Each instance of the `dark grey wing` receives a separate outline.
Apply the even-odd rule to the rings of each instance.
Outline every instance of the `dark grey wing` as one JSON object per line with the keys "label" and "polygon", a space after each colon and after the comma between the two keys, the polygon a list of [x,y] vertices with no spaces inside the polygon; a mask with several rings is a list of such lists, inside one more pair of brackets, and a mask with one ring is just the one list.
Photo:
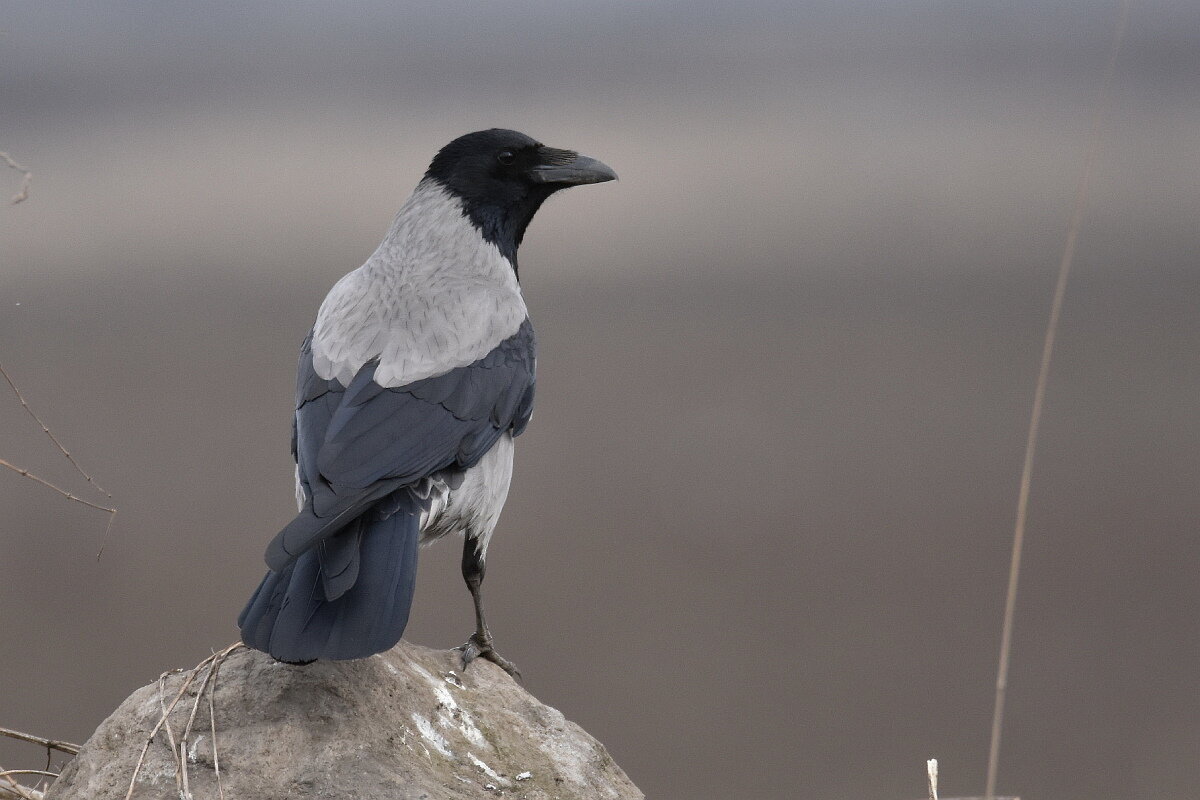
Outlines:
{"label": "dark grey wing", "polygon": [[298,379],[295,447],[300,478],[307,497],[305,508],[268,546],[267,563],[273,569],[281,569],[314,544],[340,530],[378,499],[444,470],[463,470],[477,463],[505,432],[522,433],[531,416],[535,381],[535,342],[532,326],[527,318],[516,333],[474,363],[400,387],[384,388],[374,382],[375,362],[365,365],[346,388],[336,381],[320,379],[313,370],[310,341],[302,349]]}

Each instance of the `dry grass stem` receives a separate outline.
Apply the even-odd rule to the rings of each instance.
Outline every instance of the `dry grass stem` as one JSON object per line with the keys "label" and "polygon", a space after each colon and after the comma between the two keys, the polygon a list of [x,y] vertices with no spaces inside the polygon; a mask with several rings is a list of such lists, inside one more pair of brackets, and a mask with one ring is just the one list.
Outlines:
{"label": "dry grass stem", "polygon": [[936,759],[929,759],[927,762],[927,774],[928,780],[929,800],[938,800],[937,788],[938,776],[938,763]]}
{"label": "dry grass stem", "polygon": [[216,654],[214,654],[213,660],[198,690],[190,713],[182,734],[179,745],[180,756],[177,767],[177,775],[181,781],[181,789],[185,798],[190,797],[188,768],[187,745],[200,704],[206,694],[206,690],[214,675],[214,666],[217,662]]}
{"label": "dry grass stem", "polygon": [[[219,771],[216,743],[215,704],[214,698],[216,677],[222,663],[231,653],[244,646],[240,641],[220,651],[211,655],[187,672],[181,685],[170,703],[165,703],[164,681],[169,673],[164,673],[159,678],[160,692],[159,703],[161,711],[159,719],[147,737],[134,768],[125,800],[132,798],[150,746],[160,730],[166,729],[169,748],[176,763],[176,783],[179,796],[185,800],[190,800],[190,776],[188,770],[188,742],[199,707],[207,692],[210,717],[210,728],[213,738],[212,748],[219,795],[224,798]],[[178,742],[174,738],[168,719],[203,671],[202,677],[186,722]]]}
{"label": "dry grass stem", "polygon": [[212,750],[214,770],[218,791],[219,800],[224,800],[223,784],[221,780],[217,741],[217,732],[215,718],[215,705],[214,698],[218,674],[222,661],[215,661],[212,672],[212,679],[209,685],[209,691],[208,702],[210,717],[211,750]]}
{"label": "dry grass stem", "polygon": [[1065,241],[1045,336],[1030,418],[1020,484],[1006,597],[996,684],[985,794],[986,800],[994,800],[1009,666],[1016,597],[1031,486],[1032,472],[1049,371],[1067,282],[1086,205],[1091,177],[1100,146],[1101,126],[1121,43],[1127,24],[1132,0],[1122,0],[1120,14],[1114,30],[1097,104],[1093,116],[1083,165]]}
{"label": "dry grass stem", "polygon": [[207,665],[213,657],[209,657],[189,673],[183,682],[175,697],[170,704],[162,713],[159,720],[147,737],[135,766],[125,800],[129,800],[132,796],[136,785],[136,781],[143,765],[145,757],[150,746],[158,732],[167,722],[168,717],[183,696],[197,674],[199,669]]}
{"label": "dry grass stem", "polygon": [[182,767],[182,777],[181,800],[192,800],[189,784],[187,768],[186,767],[187,760],[186,747],[185,743],[181,740],[179,750],[179,762]]}
{"label": "dry grass stem", "polygon": [[[168,712],[165,700],[165,680],[168,675],[180,673],[179,669],[162,672],[159,677],[158,681],[159,693],[159,704],[165,731],[169,746],[173,752],[176,748],[176,743],[168,716]],[[177,790],[182,790],[182,785],[177,771],[176,776]]]}
{"label": "dry grass stem", "polygon": [[11,198],[11,203],[15,205],[20,203],[27,199],[29,195],[29,190],[33,176],[32,171],[13,160],[7,152],[0,151],[0,159],[10,168],[22,173],[23,177],[18,193]]}

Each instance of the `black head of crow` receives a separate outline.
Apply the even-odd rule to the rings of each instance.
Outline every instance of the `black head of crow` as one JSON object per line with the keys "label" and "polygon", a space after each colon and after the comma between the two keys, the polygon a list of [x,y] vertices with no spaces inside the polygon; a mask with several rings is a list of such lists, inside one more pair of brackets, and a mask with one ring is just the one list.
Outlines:
{"label": "black head of crow", "polygon": [[239,618],[244,643],[286,662],[361,658],[390,648],[400,640],[411,608],[419,544],[451,533],[464,536],[462,573],[475,603],[476,629],[462,649],[463,666],[482,655],[515,675],[513,665],[494,651],[480,596],[487,548],[505,499],[511,477],[513,442],[531,418],[534,391],[535,339],[517,278],[516,252],[531,219],[545,199],[561,188],[616,179],[610,167],[572,151],[548,147],[516,131],[494,129],[465,135],[443,147],[396,217],[384,240],[367,262],[338,281],[322,303],[313,329],[303,343],[298,371],[293,438],[299,513],[267,546],[268,572]]}
{"label": "black head of crow", "polygon": [[525,230],[542,203],[554,192],[576,185],[609,181],[618,177],[610,168],[596,160],[572,151],[548,147],[519,132],[502,129],[491,129],[462,136],[444,147],[433,160],[426,174],[427,179],[436,180],[463,201],[466,213],[487,239],[496,245],[515,265],[516,251],[522,240]]}

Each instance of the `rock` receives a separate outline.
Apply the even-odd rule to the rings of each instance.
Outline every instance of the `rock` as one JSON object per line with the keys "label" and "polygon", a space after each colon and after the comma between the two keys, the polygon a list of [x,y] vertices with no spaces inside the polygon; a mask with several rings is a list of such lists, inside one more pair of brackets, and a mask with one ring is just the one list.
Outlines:
{"label": "rock", "polygon": [[[148,746],[131,797],[254,800],[293,798],[387,798],[391,800],[436,800],[508,797],[528,800],[644,798],[598,742],[556,710],[539,702],[496,666],[480,658],[464,672],[458,668],[456,652],[425,649],[403,642],[389,652],[358,661],[286,665],[240,645],[222,657],[214,679],[211,658],[191,672],[172,674],[135,692],[100,726],[46,794],[46,800],[125,798],[149,735],[178,695],[178,702]],[[209,697],[215,709],[216,747],[214,752]],[[192,682],[180,697],[180,689],[190,675]]]}

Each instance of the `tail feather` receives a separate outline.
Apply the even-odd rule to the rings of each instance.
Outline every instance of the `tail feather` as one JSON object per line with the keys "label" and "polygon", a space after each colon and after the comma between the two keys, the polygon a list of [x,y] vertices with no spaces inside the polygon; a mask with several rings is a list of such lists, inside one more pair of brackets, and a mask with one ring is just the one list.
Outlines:
{"label": "tail feather", "polygon": [[[415,583],[419,534],[420,505],[407,503],[385,518],[369,513],[339,536],[348,538],[337,543],[339,551],[356,548],[357,573],[352,585],[346,588],[347,570],[327,579],[323,572],[320,547],[309,550],[280,571],[269,571],[238,619],[246,645],[265,652],[282,661],[299,662],[320,659],[341,660],[361,658],[389,649],[399,641],[408,620]],[[345,565],[344,552],[338,562]]]}
{"label": "tail feather", "polygon": [[361,545],[363,532],[367,521],[360,517],[335,536],[319,541],[315,549],[320,565],[321,580],[325,598],[329,601],[336,600],[356,584],[361,562]]}
{"label": "tail feather", "polygon": [[299,514],[272,539],[266,550],[265,557],[269,568],[275,571],[281,571],[300,556],[321,541],[337,535],[361,515],[365,513],[382,498],[388,503],[388,495],[400,495],[402,500],[408,500],[406,491],[397,492],[398,481],[381,481],[366,490],[343,499],[329,508],[323,508],[319,516],[314,506],[314,499],[310,497]]}

